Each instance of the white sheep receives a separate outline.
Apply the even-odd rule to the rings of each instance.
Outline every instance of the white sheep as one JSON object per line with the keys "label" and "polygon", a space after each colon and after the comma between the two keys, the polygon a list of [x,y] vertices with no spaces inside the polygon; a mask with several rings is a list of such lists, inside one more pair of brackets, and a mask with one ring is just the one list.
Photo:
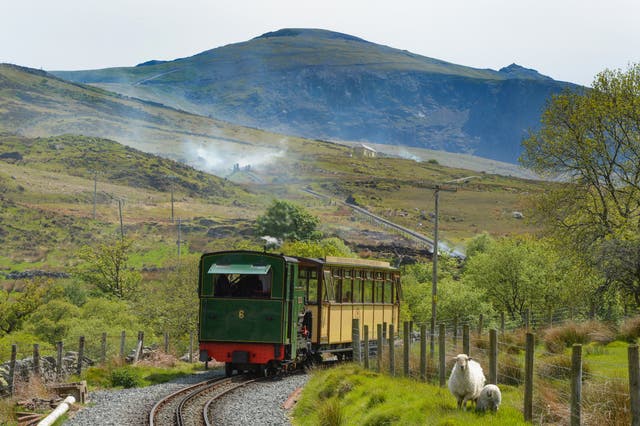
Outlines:
{"label": "white sheep", "polygon": [[497,411],[500,405],[501,401],[501,392],[497,385],[492,384],[488,384],[483,388],[477,401],[476,408],[477,411],[483,411],[489,410],[495,412]]}
{"label": "white sheep", "polygon": [[459,354],[453,359],[456,361],[453,368],[449,379],[448,386],[450,391],[457,399],[458,408],[462,408],[466,411],[467,401],[472,401],[476,402],[484,386],[486,380],[482,368],[479,363],[473,360],[465,354]]}

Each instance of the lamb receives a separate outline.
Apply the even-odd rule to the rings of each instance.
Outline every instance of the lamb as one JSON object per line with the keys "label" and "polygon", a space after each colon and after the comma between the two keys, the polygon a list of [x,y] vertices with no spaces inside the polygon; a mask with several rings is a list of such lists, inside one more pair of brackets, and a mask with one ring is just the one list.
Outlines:
{"label": "lamb", "polygon": [[476,410],[485,412],[483,411],[489,410],[495,412],[497,411],[501,402],[501,392],[497,385],[492,384],[488,384],[483,388],[477,401]]}
{"label": "lamb", "polygon": [[473,360],[465,354],[459,354],[454,359],[456,362],[453,368],[449,379],[448,386],[450,391],[457,399],[458,408],[463,408],[466,412],[467,401],[472,401],[476,402],[484,386],[486,380],[482,368],[479,363]]}

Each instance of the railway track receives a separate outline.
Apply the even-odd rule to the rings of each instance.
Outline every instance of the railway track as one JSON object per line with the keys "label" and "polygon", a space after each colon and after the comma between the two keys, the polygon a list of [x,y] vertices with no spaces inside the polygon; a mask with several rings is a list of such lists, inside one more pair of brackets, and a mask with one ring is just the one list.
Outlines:
{"label": "railway track", "polygon": [[[319,193],[307,188],[302,188],[303,191],[317,198],[331,200],[337,203],[350,208],[355,211],[363,215],[368,217],[375,222],[384,226],[396,229],[408,237],[414,240],[426,245],[429,250],[433,253],[434,240],[413,230],[397,224],[373,213],[363,208],[340,200],[336,200],[326,195]],[[438,248],[438,252],[446,252],[455,257],[464,258],[464,254],[450,248],[445,244],[439,241]]]}
{"label": "railway track", "polygon": [[155,404],[149,414],[148,422],[150,426],[172,426],[211,425],[210,414],[212,403],[218,398],[233,390],[259,380],[248,375],[241,375],[236,377],[214,379],[198,383],[180,390],[169,395]]}

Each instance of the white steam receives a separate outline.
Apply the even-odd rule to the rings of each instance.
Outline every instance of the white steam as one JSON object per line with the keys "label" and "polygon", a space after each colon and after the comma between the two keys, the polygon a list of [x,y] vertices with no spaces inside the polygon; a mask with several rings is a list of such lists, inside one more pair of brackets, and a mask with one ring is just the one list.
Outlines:
{"label": "white steam", "polygon": [[253,170],[263,169],[270,166],[286,155],[286,145],[283,140],[278,147],[260,147],[249,145],[241,145],[233,142],[201,143],[187,142],[184,146],[184,155],[187,162],[194,167],[203,171],[221,176],[225,176],[234,169],[235,164],[242,168],[249,167]]}

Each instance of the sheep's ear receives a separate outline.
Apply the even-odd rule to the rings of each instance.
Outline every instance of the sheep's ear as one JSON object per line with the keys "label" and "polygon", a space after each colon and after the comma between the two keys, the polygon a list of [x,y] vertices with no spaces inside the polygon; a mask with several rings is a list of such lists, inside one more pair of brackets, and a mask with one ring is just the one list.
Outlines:
{"label": "sheep's ear", "polygon": [[473,358],[469,356],[468,359],[469,360],[473,360]]}

